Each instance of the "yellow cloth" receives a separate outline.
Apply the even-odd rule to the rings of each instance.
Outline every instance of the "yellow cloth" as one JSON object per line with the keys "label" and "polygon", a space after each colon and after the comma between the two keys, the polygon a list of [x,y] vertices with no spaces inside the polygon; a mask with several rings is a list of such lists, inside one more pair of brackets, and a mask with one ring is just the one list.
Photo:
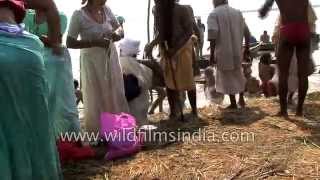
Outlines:
{"label": "yellow cloth", "polygon": [[166,58],[162,55],[161,64],[164,71],[164,75],[166,86],[170,89],[183,91],[184,90],[191,90],[195,89],[195,85],[193,71],[193,42],[191,38],[190,38],[188,42],[180,49],[178,51],[171,59]]}

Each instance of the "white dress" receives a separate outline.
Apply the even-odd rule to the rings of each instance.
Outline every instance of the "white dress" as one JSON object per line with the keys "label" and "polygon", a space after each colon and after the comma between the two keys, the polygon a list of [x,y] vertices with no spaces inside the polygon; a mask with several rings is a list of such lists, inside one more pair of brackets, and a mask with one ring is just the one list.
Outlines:
{"label": "white dress", "polygon": [[[129,112],[129,109],[127,101],[125,97],[123,77],[116,48],[113,43],[111,43],[109,49],[106,49],[98,47],[83,49],[81,49],[81,54],[80,58],[81,64],[81,85],[83,93],[85,111],[84,109],[85,121],[85,127],[88,132],[99,132],[100,122],[100,116],[102,112],[118,113],[125,112]],[[106,17],[104,24],[100,24],[95,21],[83,10],[76,10],[73,15],[70,24],[68,36],[77,39],[79,35],[84,40],[95,40],[110,37],[111,33],[117,29],[119,25],[115,17],[109,8],[105,6],[104,10]]]}

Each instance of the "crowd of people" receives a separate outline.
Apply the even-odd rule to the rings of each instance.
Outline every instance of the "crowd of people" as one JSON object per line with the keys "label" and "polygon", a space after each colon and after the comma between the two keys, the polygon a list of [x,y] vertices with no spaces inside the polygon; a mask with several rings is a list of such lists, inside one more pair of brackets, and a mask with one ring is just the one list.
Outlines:
{"label": "crowd of people", "polygon": [[[2,111],[0,126],[0,177],[5,180],[55,180],[62,179],[61,161],[70,158],[61,152],[68,153],[78,159],[102,155],[81,142],[62,142],[60,138],[61,133],[79,132],[100,133],[100,115],[105,112],[114,114],[129,113],[137,119],[139,125],[147,124],[147,117],[150,103],[149,90],[153,88],[161,92],[157,105],[153,106],[149,113],[153,113],[156,106],[167,96],[170,109],[170,120],[185,122],[182,97],[187,93],[191,108],[192,120],[198,120],[196,83],[194,77],[197,73],[197,62],[202,56],[206,28],[210,45],[210,68],[205,70],[206,86],[213,98],[219,99],[225,95],[230,97],[230,105],[226,109],[235,109],[246,106],[244,95],[245,91],[254,92],[259,88],[259,81],[251,76],[250,53],[250,44],[252,36],[241,12],[229,5],[227,0],[213,0],[214,9],[209,15],[206,27],[198,17],[196,22],[191,6],[181,5],[178,0],[155,0],[154,14],[155,20],[155,39],[145,47],[145,55],[152,60],[154,47],[159,46],[160,64],[155,61],[141,62],[137,59],[139,53],[140,41],[126,38],[123,28],[124,19],[115,16],[105,0],[82,0],[82,8],[74,11],[67,31],[68,21],[66,15],[59,11],[52,0],[0,0],[0,89],[1,95],[0,107]],[[271,65],[272,57],[268,54],[262,56],[259,65],[259,75],[262,82],[263,93],[267,97],[280,94],[280,116],[288,117],[287,108],[293,93],[298,91],[298,101],[296,115],[302,116],[304,102],[308,88],[308,77],[314,70],[311,55],[315,48],[311,40],[314,33],[316,16],[308,0],[299,0],[293,4],[290,0],[267,0],[259,12],[262,18],[267,15],[275,1],[280,9],[279,23],[272,39],[276,45],[277,66]],[[81,92],[78,81],[73,80],[71,59],[68,49],[80,49],[81,79]],[[84,105],[84,130],[81,129],[77,106],[81,101]],[[270,36],[265,32],[261,38],[262,43],[270,43]],[[66,31],[66,47],[62,45],[62,39]],[[119,41],[119,53],[115,44]],[[235,95],[239,95],[238,102]],[[162,91],[165,86],[166,92]]]}

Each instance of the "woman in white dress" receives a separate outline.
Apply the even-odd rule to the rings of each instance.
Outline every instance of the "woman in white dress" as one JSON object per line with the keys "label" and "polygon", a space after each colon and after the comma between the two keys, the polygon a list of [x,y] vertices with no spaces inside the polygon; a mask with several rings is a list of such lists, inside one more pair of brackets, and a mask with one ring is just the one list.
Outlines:
{"label": "woman in white dress", "polygon": [[[81,64],[81,80],[83,93],[83,97],[85,109],[85,125],[87,132],[99,132],[100,122],[100,116],[102,112],[116,113],[129,112],[128,102],[125,97],[123,78],[116,48],[113,42],[118,41],[122,38],[116,32],[121,27],[109,7],[105,6],[106,0],[84,0],[83,3],[85,6],[74,12],[70,23],[67,41],[67,47],[75,49],[81,49],[81,54],[80,58]],[[80,34],[80,40],[77,39]]]}

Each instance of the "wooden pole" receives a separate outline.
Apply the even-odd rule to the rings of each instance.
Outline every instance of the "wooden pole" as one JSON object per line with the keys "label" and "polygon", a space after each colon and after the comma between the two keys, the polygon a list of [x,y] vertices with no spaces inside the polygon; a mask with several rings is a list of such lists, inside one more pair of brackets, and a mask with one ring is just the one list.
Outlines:
{"label": "wooden pole", "polygon": [[151,0],[148,0],[148,6],[147,21],[147,35],[148,37],[147,38],[149,44],[150,42],[150,16],[151,4]]}

